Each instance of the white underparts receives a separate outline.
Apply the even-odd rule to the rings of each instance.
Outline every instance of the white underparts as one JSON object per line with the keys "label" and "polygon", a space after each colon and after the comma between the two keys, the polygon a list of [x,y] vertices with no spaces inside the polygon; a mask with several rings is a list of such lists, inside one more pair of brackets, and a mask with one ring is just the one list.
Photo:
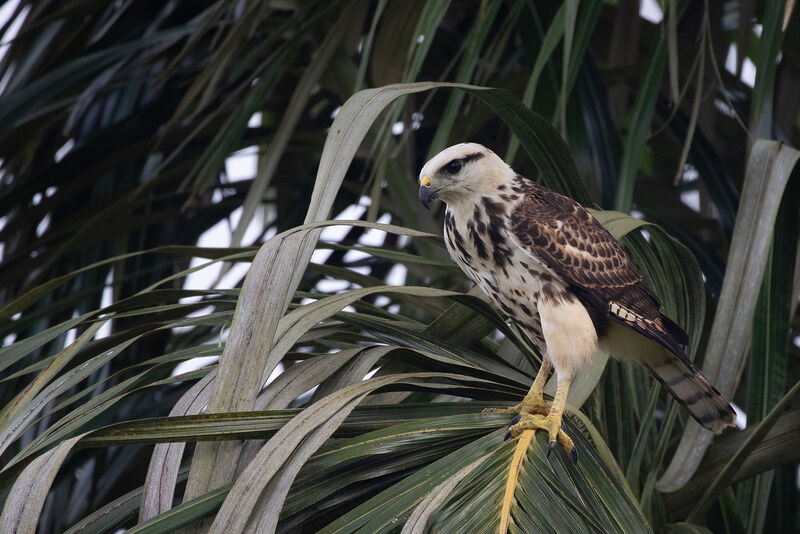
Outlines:
{"label": "white underparts", "polygon": [[538,300],[538,308],[548,357],[552,363],[559,379],[571,379],[579,369],[590,363],[597,349],[598,339],[594,325],[584,305],[577,300],[560,300],[552,301],[546,298]]}

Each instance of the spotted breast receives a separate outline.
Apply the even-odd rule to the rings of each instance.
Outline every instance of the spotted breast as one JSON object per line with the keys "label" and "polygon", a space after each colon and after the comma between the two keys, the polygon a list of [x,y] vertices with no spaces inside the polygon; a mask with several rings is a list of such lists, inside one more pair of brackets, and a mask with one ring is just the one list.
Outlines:
{"label": "spotted breast", "polygon": [[496,307],[502,310],[520,326],[544,354],[545,346],[537,304],[539,298],[545,295],[552,297],[564,293],[565,286],[561,278],[543,263],[509,242],[509,232],[512,225],[510,218],[516,204],[507,201],[515,198],[505,185],[501,185],[495,195],[484,196],[471,212],[448,208],[445,213],[444,236],[447,249],[451,257],[459,266],[482,290]]}

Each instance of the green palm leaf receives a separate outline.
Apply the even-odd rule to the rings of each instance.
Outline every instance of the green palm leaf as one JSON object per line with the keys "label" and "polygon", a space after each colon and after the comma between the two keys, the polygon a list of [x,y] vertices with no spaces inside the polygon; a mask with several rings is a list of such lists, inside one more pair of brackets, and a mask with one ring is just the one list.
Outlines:
{"label": "green palm leaf", "polygon": [[[692,2],[633,3],[496,1],[420,2],[178,0],[153,8],[137,2],[22,2],[2,6],[5,49],[0,58],[0,260],[0,523],[3,531],[71,532],[252,530],[284,532],[498,532],[680,532],[793,531],[798,521],[783,503],[795,502],[797,411],[780,412],[796,366],[795,232],[798,119],[798,19],[793,4],[740,2],[723,12]],[[524,395],[542,359],[522,333],[485,302],[448,258],[442,245],[440,212],[421,212],[414,179],[426,158],[449,143],[477,141],[506,156],[517,171],[592,208],[613,203],[624,212],[593,211],[624,246],[664,304],[664,312],[691,334],[687,353],[750,418],[750,428],[711,440],[642,368],[599,354],[570,390],[567,427],[581,449],[578,466],[556,451],[547,459],[541,435],[503,441],[508,417],[480,411],[512,404]],[[251,174],[239,181],[235,160],[255,159]],[[208,356],[219,358],[189,372],[175,367]],[[747,79],[747,56],[756,64],[755,80]],[[231,240],[201,245],[220,232]]]}

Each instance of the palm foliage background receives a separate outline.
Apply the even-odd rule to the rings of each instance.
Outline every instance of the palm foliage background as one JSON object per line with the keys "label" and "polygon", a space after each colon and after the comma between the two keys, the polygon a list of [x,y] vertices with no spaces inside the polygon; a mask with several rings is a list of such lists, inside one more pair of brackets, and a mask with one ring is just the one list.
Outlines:
{"label": "palm foliage background", "polygon": [[[793,2],[662,2],[658,24],[641,18],[639,2],[425,1],[38,1],[6,2],[16,34],[3,58],[0,104],[0,300],[4,345],[0,352],[0,492],[3,530],[54,532],[171,531],[177,528],[314,532],[495,532],[505,519],[511,532],[640,531],[790,532],[797,529],[798,412],[791,403],[800,368],[792,333],[797,323],[797,144],[800,139],[800,34]],[[574,388],[569,425],[583,455],[577,468],[556,454],[546,461],[540,442],[503,441],[505,416],[479,414],[482,408],[507,404],[525,393],[540,359],[524,338],[471,292],[464,276],[448,262],[439,238],[440,214],[419,211],[414,178],[425,159],[450,143],[480,141],[504,156],[518,171],[600,210],[596,214],[624,243],[675,318],[692,334],[694,359],[747,416],[747,430],[728,432],[712,442],[642,369],[601,357]],[[225,269],[252,262],[247,280],[200,289],[184,285],[188,272],[219,264]],[[325,220],[356,203],[368,206],[334,244],[317,243]],[[251,180],[228,180],[226,158],[251,145],[259,148],[258,170]],[[231,221],[231,247],[200,248],[198,237],[221,221]],[[176,364],[196,357],[222,355],[221,363],[173,376]],[[387,286],[399,271],[405,269],[405,287]],[[756,70],[753,87],[744,81],[749,62]],[[729,49],[741,51],[725,69]],[[208,260],[190,270],[191,257]]]}

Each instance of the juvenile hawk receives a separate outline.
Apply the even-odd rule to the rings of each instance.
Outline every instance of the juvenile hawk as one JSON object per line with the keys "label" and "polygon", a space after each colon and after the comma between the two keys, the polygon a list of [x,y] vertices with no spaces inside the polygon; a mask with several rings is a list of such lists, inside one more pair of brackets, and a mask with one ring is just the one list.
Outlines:
{"label": "juvenile hawk", "polygon": [[[578,203],[522,177],[488,148],[470,142],[449,147],[426,163],[420,174],[419,198],[426,207],[437,197],[447,203],[444,231],[446,246],[453,260],[488,296],[491,302],[515,321],[539,349],[545,359],[524,401],[506,411],[519,413],[508,430],[513,437],[528,429],[548,431],[551,451],[557,441],[577,461],[572,441],[560,428],[569,386],[577,371],[590,362],[598,347],[616,357],[641,362],[704,427],[718,433],[735,421],[734,409],[686,357],[682,345],[688,344],[688,335],[676,324],[661,313],[659,300],[616,240],[595,218]],[[544,402],[543,387],[552,368],[557,374],[557,391],[551,407]]]}

